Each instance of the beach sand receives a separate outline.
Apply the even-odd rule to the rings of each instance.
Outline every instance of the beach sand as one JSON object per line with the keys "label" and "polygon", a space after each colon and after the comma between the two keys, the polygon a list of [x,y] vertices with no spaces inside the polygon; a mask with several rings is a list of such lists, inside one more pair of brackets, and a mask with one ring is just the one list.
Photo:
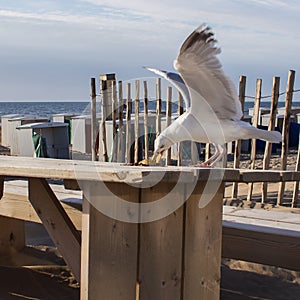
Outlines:
{"label": "beach sand", "polygon": [[[61,257],[49,239],[41,224],[36,224],[30,223],[31,232],[30,241],[34,241],[32,231],[38,238],[35,246],[26,247],[23,251],[13,253],[9,258],[1,255],[0,262],[0,276],[1,280],[0,291],[0,300],[13,299],[44,299],[48,300],[80,299],[80,293],[79,286]],[[274,267],[251,263],[233,260],[223,259],[221,273],[221,300],[249,299],[292,300],[300,299],[300,272],[296,272]],[[49,244],[46,246],[38,245],[44,235],[43,244]]]}

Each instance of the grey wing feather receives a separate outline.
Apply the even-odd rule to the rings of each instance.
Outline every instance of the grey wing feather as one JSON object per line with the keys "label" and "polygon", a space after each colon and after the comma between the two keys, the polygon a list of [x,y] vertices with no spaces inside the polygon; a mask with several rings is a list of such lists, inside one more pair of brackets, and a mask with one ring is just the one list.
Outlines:
{"label": "grey wing feather", "polygon": [[190,107],[190,103],[191,103],[189,91],[184,81],[180,75],[178,73],[170,72],[165,71],[153,68],[145,67],[144,68],[146,69],[158,75],[159,75],[167,80],[177,88],[182,95],[183,98],[185,103],[186,109],[189,109]]}

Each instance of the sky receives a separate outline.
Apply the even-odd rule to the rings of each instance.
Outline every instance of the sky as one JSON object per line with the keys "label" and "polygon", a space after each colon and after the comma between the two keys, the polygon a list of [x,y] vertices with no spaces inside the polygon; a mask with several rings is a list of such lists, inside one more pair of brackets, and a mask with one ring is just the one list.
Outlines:
{"label": "sky", "polygon": [[280,90],[285,91],[288,71],[292,69],[296,71],[295,88],[300,88],[300,81],[297,77],[297,72],[300,68],[300,0],[251,0],[247,1],[237,0],[180,0],[57,0],[0,0],[0,101],[88,101],[90,92],[90,78],[107,73],[116,73],[118,80],[128,80],[136,78],[153,76],[141,66],[149,66],[173,71],[173,62],[184,39],[199,25],[204,22],[211,26],[222,50],[220,58],[225,71],[237,87],[240,75],[247,76],[247,94],[251,96],[255,95],[255,83],[257,78],[263,78],[263,95],[271,94],[272,80],[273,76],[281,76]]}

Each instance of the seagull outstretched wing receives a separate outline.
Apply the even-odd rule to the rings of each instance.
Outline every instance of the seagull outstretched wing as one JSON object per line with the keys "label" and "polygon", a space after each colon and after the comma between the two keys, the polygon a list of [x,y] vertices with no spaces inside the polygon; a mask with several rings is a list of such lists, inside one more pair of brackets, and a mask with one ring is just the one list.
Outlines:
{"label": "seagull outstretched wing", "polygon": [[[208,113],[202,110],[208,105],[219,119],[223,119],[240,120],[242,116],[241,106],[232,81],[227,77],[223,71],[222,66],[217,56],[222,51],[216,46],[217,42],[211,29],[204,24],[202,24],[194,31],[189,35],[182,45],[178,56],[174,63],[174,67],[180,74],[184,80],[189,90],[191,97],[191,112],[195,115]],[[203,102],[206,102],[204,106]]]}

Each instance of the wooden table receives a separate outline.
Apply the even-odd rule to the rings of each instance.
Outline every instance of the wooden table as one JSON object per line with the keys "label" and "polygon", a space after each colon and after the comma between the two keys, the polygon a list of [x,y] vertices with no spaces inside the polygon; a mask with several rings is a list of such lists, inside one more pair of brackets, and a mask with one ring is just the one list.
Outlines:
{"label": "wooden table", "polygon": [[[4,178],[11,177],[29,178],[29,199],[52,239],[81,285],[81,299],[219,299],[220,288],[223,182],[230,181],[259,181],[265,177],[264,173],[225,169],[202,169],[182,167],[130,167],[117,164],[97,162],[9,157],[2,156],[0,160],[0,192],[2,192]],[[79,185],[83,192],[83,211],[82,236],[76,229],[47,182],[49,178],[65,180],[68,186]],[[277,173],[268,177],[276,182],[279,178],[292,179],[300,174]],[[199,208],[199,199],[204,195],[208,195],[211,200],[206,206]],[[163,203],[158,202],[167,195],[172,195]]]}

